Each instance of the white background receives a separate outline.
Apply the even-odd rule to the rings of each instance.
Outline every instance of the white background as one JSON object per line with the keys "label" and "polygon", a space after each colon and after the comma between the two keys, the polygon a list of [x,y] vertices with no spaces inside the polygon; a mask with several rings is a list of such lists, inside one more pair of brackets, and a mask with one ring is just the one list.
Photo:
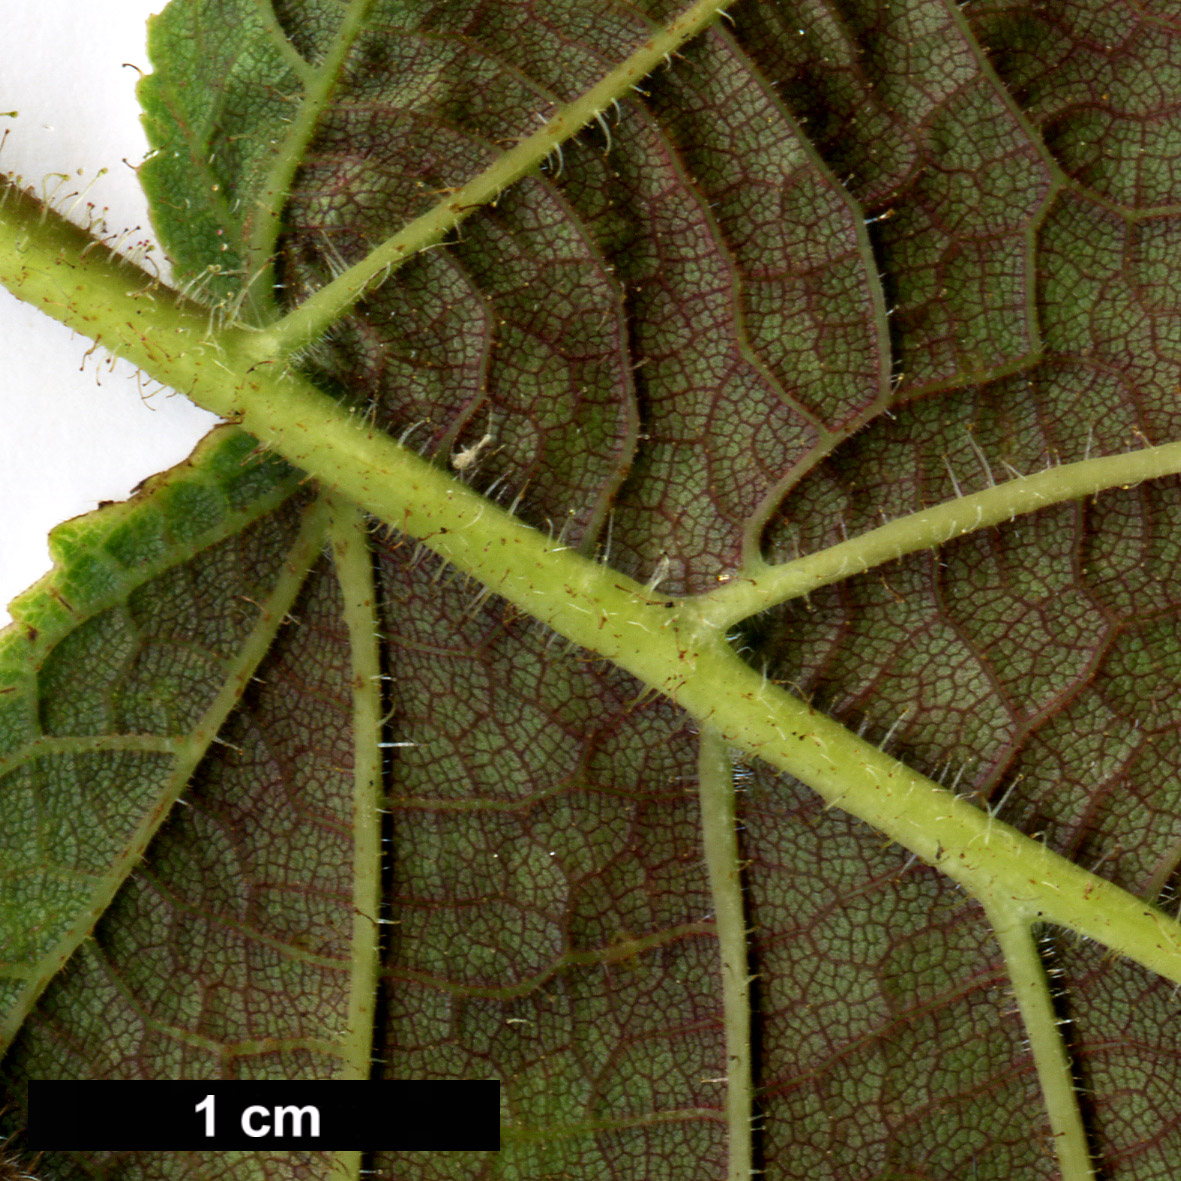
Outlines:
{"label": "white background", "polygon": [[[7,602],[50,568],[45,534],[58,522],[95,508],[98,501],[123,499],[142,478],[183,460],[215,420],[179,396],[160,390],[144,401],[133,369],[121,363],[113,369],[95,353],[81,369],[89,342],[0,290],[0,626],[8,622]],[[19,111],[15,119],[0,115],[0,136],[9,131],[0,154],[0,172],[20,175],[26,185],[51,190],[60,180],[51,173],[67,173],[57,199],[92,184],[84,200],[104,209],[109,230],[133,229],[129,244],[152,238],[145,205],[134,169],[148,152],[135,97],[138,70],[149,71],[144,35],[148,15],[164,6],[164,0],[0,0],[0,112]]]}

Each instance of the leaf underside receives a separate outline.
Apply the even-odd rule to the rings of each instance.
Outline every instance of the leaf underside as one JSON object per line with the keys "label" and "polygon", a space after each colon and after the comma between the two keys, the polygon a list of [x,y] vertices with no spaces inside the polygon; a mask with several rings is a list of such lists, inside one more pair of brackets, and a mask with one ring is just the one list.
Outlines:
{"label": "leaf underside", "polygon": [[[301,360],[315,379],[442,464],[476,447],[463,478],[625,573],[674,593],[705,591],[759,559],[782,561],[1022,471],[1181,438],[1181,200],[1181,21],[1126,3],[739,3],[732,13],[529,177],[374,290]],[[342,605],[353,591],[317,538],[315,495],[228,430],[129,505],[62,527],[56,578],[16,604],[0,704],[6,1001],[48,962],[53,980],[31,1007],[3,1067],[15,1096],[26,1077],[245,1078],[346,1076],[354,947],[354,671]],[[725,1061],[715,928],[699,833],[693,720],[464,583],[397,533],[371,534],[383,679],[382,964],[371,1050],[373,1077],[501,1079],[505,1144],[499,1156],[365,1158],[383,1177],[725,1177]],[[1181,496],[1168,478],[1020,519],[825,589],[742,626],[746,658],[913,766],[1149,901],[1173,894],[1180,860]],[[343,8],[326,0],[175,0],[151,28],[156,71],[141,92],[157,154],[143,170],[158,227],[184,280],[227,305],[255,266],[263,209],[283,212],[275,269],[284,306],[294,306],[592,84],[678,10],[668,3],[376,2],[345,59],[285,194],[266,188],[312,67],[329,56]],[[981,910],[939,873],[765,766],[735,766],[753,989],[759,1164],[772,1178],[1048,1178],[1058,1176],[1035,1074],[998,950]],[[1172,985],[1050,931],[1046,946],[1099,1175],[1119,1181],[1173,1178],[1181,1164],[1181,1055]],[[49,1154],[43,1177],[327,1176],[327,1158]],[[97,926],[60,965],[54,950],[85,915]]]}

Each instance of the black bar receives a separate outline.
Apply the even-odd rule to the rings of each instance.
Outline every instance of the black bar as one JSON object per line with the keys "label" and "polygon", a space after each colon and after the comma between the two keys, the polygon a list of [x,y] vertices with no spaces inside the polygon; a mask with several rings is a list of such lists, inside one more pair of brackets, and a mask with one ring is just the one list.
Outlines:
{"label": "black bar", "polygon": [[493,1081],[266,1082],[242,1081],[34,1081],[29,1081],[27,1144],[33,1149],[56,1151],[83,1150],[260,1150],[291,1149],[337,1151],[487,1151],[499,1149],[499,1082]]}

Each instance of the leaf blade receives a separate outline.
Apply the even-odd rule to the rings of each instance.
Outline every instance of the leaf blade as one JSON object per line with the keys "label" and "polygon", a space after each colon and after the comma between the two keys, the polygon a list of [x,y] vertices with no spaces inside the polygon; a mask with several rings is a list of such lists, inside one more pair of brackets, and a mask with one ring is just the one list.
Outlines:
{"label": "leaf blade", "polygon": [[[131,623],[108,604],[111,596],[103,579],[98,603],[79,601],[80,625],[68,635],[46,636],[42,644],[60,641],[40,670],[47,702],[42,707],[41,737],[31,737],[4,757],[9,819],[5,929],[5,1009],[2,1043],[7,1047],[44,988],[71,956],[138,863],[239,697],[295,594],[325,528],[314,516],[295,539],[287,558],[296,570],[278,576],[234,655],[215,679],[187,677],[183,662],[168,671],[146,636],[120,627],[126,651],[106,670],[102,690],[80,698],[67,690],[70,669],[101,667],[91,654],[112,644],[112,633],[102,622]],[[152,495],[124,517],[123,531],[161,512],[166,521],[177,511],[176,500],[191,507],[184,480],[159,484]],[[70,836],[78,811],[105,841],[90,850]],[[191,537],[209,546],[211,533],[230,536],[252,520],[249,512]],[[42,814],[29,790],[40,781],[54,786],[56,816]],[[227,446],[207,448],[205,471],[225,463],[226,451],[243,453],[232,438]],[[17,620],[35,616],[39,588],[34,588]],[[112,547],[112,533],[99,528],[96,548]],[[62,596],[51,574],[45,598]],[[86,785],[104,785],[91,804],[87,799]],[[208,491],[209,486],[189,479],[188,490]],[[9,656],[22,637],[8,633]],[[118,786],[138,788],[121,800]],[[132,763],[138,754],[144,769],[136,774]],[[290,498],[290,481],[278,485]],[[77,577],[79,564],[76,550],[72,570]],[[190,530],[188,513],[178,518]],[[175,708],[186,697],[183,715]]]}
{"label": "leaf blade", "polygon": [[[873,375],[873,391],[833,384],[832,423],[858,435],[791,451],[776,437],[760,452],[757,437],[762,402],[746,435],[731,428],[741,397],[703,431],[717,386],[687,411],[660,368],[674,369],[696,343],[692,338],[667,346],[676,300],[659,301],[659,276],[646,304],[636,297],[628,308],[636,333],[627,346],[648,361],[630,387],[618,365],[614,398],[596,417],[577,421],[599,447],[592,470],[584,455],[563,454],[561,429],[572,416],[557,413],[542,444],[497,455],[504,422],[529,422],[546,396],[491,404],[506,411],[495,435],[483,400],[491,376],[504,384],[533,372],[519,360],[536,362],[544,350],[521,347],[530,319],[523,307],[513,324],[517,338],[498,335],[495,316],[486,317],[480,340],[508,348],[519,363],[498,363],[480,346],[449,353],[459,318],[428,320],[443,291],[484,294],[497,275],[487,259],[510,254],[545,215],[582,223],[584,273],[565,288],[556,279],[543,289],[566,305],[588,289],[587,276],[601,281],[581,317],[609,311],[626,283],[612,287],[602,243],[608,239],[592,195],[599,176],[606,175],[585,143],[570,149],[571,179],[544,178],[512,197],[495,215],[472,217],[470,237],[403,280],[397,293],[384,289],[374,307],[388,319],[399,312],[419,335],[375,337],[363,315],[321,371],[326,374],[352,349],[362,361],[352,378],[357,407],[371,394],[365,375],[429,343],[452,366],[434,388],[451,398],[445,421],[430,423],[428,447],[446,461],[472,452],[463,469],[471,480],[531,475],[546,485],[521,502],[530,519],[558,523],[580,493],[573,531],[589,552],[609,520],[615,562],[643,580],[654,570],[674,584],[699,589],[719,573],[757,566],[764,524],[772,557],[785,558],[799,545],[819,551],[850,527],[855,535],[875,524],[879,513],[901,514],[994,480],[1004,464],[1029,471],[1056,456],[1125,452],[1146,423],[1155,439],[1175,438],[1168,388],[1173,371],[1167,268],[1172,210],[1153,207],[1134,218],[1113,206],[1110,177],[1086,172],[1073,158],[1058,171],[957,13],[917,0],[887,20],[884,9],[862,7],[815,22],[816,36],[834,36],[849,51],[818,87],[835,121],[814,135],[829,160],[846,159],[831,128],[849,129],[867,90],[840,91],[841,71],[857,73],[856,57],[890,101],[870,96],[863,105],[899,135],[912,137],[922,168],[873,176],[875,200],[910,201],[909,210],[865,230],[856,201],[825,187],[826,165],[815,164],[820,190],[830,192],[866,275],[851,340],[868,324],[878,343],[858,372]],[[1162,704],[1173,678],[1168,623],[1175,608],[1168,591],[1144,574],[1136,547],[1122,543],[1129,523],[1142,548],[1169,569],[1175,489],[1167,482],[967,538],[940,551],[939,558],[914,557],[817,597],[750,630],[771,675],[799,682],[852,724],[862,721],[882,743],[900,742],[909,762],[958,785],[966,779],[985,798],[1084,863],[1121,856],[1107,871],[1132,886],[1146,882],[1154,895],[1172,876],[1178,843],[1169,826],[1173,805],[1147,786],[1156,769],[1167,767],[1173,723]],[[850,994],[879,1003],[868,1022],[843,1015],[835,1043],[819,1066],[805,1056],[793,1061],[781,1035],[765,1076],[773,1119],[767,1150],[787,1156],[784,1128],[801,1129],[818,1144],[847,1086],[863,1103],[839,1110],[845,1134],[828,1140],[814,1167],[860,1167],[870,1143],[880,1168],[935,1168],[947,1172],[983,1167],[991,1176],[1042,1175],[1047,1167],[1024,1121],[1033,1075],[1012,1022],[1003,1019],[1002,979],[985,927],[964,914],[945,884],[921,870],[910,877],[852,830],[833,830],[834,852],[804,832],[780,857],[799,877],[812,876],[812,892],[805,896],[813,907],[831,873],[830,910],[800,930],[815,944],[825,973],[821,1002],[834,1013]],[[480,723],[444,735],[454,757],[451,807],[480,789],[520,826],[542,801],[520,801],[508,788],[522,775],[527,779],[561,772],[522,755],[553,741],[547,729],[508,725],[483,711],[495,695],[477,671],[500,667],[512,673],[501,635],[513,635],[509,648],[564,686],[564,702],[578,700],[579,678],[517,634],[499,606],[461,602],[462,590],[440,590],[394,547],[383,558],[390,585],[424,617],[422,648],[448,667],[466,667],[472,686],[459,704],[474,710]],[[651,164],[671,152],[680,197],[738,197],[685,162],[707,140],[710,159],[725,152],[713,119],[736,133],[746,130],[713,110],[697,129],[679,123],[693,96],[727,79],[718,63],[748,50],[765,73],[808,111],[797,74],[758,49],[790,49],[788,25],[766,34],[749,31],[779,18],[762,5],[734,37],[718,35],[688,61],[702,76],[660,83],[635,117],[649,135],[626,186],[634,207],[655,221],[660,171]],[[592,1136],[614,1130],[634,1132],[637,1151],[649,1162],[661,1157],[661,1129],[698,1127],[711,1120],[709,1109],[657,1102],[638,1115],[617,1087],[625,1072],[603,1075],[615,1105],[584,1119],[568,1103],[585,1095],[585,1077],[570,1064],[579,1044],[570,1025],[542,1048],[554,1055],[554,1093],[542,1096],[523,1065],[509,1071],[521,1114],[523,1155],[540,1126],[559,1136],[578,1128],[586,1137],[565,1163],[557,1142],[519,1160],[542,1160],[548,1168],[575,1161],[583,1169],[598,1167]],[[792,784],[768,782],[744,813],[748,829],[759,829],[750,894],[778,926],[755,950],[773,971],[777,993],[763,1014],[768,1028],[786,1029],[795,996],[809,995],[806,960],[785,954],[784,899],[794,896],[777,856],[797,816],[819,829],[821,820],[805,808],[777,812]],[[526,997],[535,1006],[551,978],[572,989],[574,958],[533,956],[533,972],[515,972],[493,905],[487,907],[486,956],[471,965],[446,940],[428,938],[403,973],[408,984],[453,986],[457,974],[474,999],[487,1002],[481,1023],[485,1038],[505,1010],[495,1006]],[[973,175],[964,183],[988,189],[989,168],[1001,159],[1016,163],[1018,173],[1003,180],[1019,198],[994,240],[964,207],[955,172],[969,155]],[[1145,1112],[1126,1118],[1116,1101],[1105,1107],[1108,1155],[1129,1177],[1148,1176],[1168,1151],[1145,1147]],[[877,258],[886,260],[888,289],[905,296],[894,353],[916,376],[887,418]],[[755,242],[746,211],[707,214],[708,200],[698,200],[700,241],[710,243],[740,286],[755,290],[755,259],[736,264],[743,226]],[[656,924],[634,945],[624,940],[602,961],[635,962],[647,971],[663,943],[706,935],[698,918]],[[745,331],[734,316],[722,328],[732,353],[765,375],[772,370],[769,336]],[[1157,824],[1137,820],[1135,848],[1118,844],[1127,830],[1114,792],[1097,802],[1087,760],[1118,788],[1129,786],[1141,812]],[[399,432],[415,422],[418,407],[434,409],[431,393],[378,407],[378,422]],[[1103,1077],[1109,1096],[1137,1083],[1138,1069],[1126,1040]],[[527,886],[542,890],[550,877],[543,865],[512,878],[508,910],[526,914]],[[688,824],[675,825],[674,837],[656,820],[644,823],[643,866],[662,843],[687,844]],[[928,53],[923,68],[951,61],[951,70],[923,73],[899,68],[901,31],[918,53]],[[646,1063],[645,1083],[660,1069],[692,1093],[690,1072],[666,1059],[629,1059]],[[936,261],[948,258],[960,267],[946,292],[928,292]],[[561,946],[560,934],[547,942],[539,912],[523,920],[533,948]],[[1051,23],[1020,25],[1010,45],[1020,61],[1021,41],[1033,27],[1046,45],[1059,34]],[[984,290],[964,272],[965,259],[998,273],[997,291]],[[486,1063],[488,1041],[464,1045],[458,1070]],[[599,357],[620,354],[621,318],[598,340]],[[1145,984],[1146,1008],[1164,1024],[1163,986]],[[995,39],[1009,15],[989,7],[977,25]],[[634,234],[619,258],[677,236]],[[1097,1068],[1105,1049],[1089,1033],[1080,1069]],[[962,225],[947,234],[932,214],[958,204]],[[1072,985],[1081,999],[1104,973],[1084,966]],[[1038,109],[1056,126],[1070,121],[1041,91]],[[876,136],[849,132],[849,152],[869,154]],[[806,325],[787,333],[790,346],[819,347]],[[1149,721],[1156,749],[1148,750],[1131,725],[1133,717]],[[463,828],[450,830],[450,861],[462,865]],[[896,925],[866,913],[865,899],[880,899]],[[627,155],[629,130],[612,129],[617,162]],[[399,801],[411,811],[439,805],[428,793]],[[441,33],[469,32],[467,9],[452,9],[455,24]],[[625,910],[643,891],[618,889],[610,901]],[[1054,862],[1045,882],[1052,891],[1070,875]],[[1052,798],[1066,765],[1074,796]],[[906,1063],[928,1083],[893,1081]],[[1128,1026],[1128,1008],[1107,995],[1112,1015]],[[531,251],[537,259],[555,255],[543,234]],[[1033,91],[1045,80],[1027,70],[1020,85]],[[872,184],[855,177],[858,197],[868,202]],[[846,752],[859,750],[836,730],[831,739]],[[658,259],[680,263],[671,246],[653,252]],[[783,113],[768,87],[763,111]],[[527,825],[517,828],[513,844],[528,848]],[[1055,636],[1052,619],[1068,618],[1066,637]],[[420,726],[432,724],[422,703],[412,712]],[[492,292],[497,309],[513,306],[500,288]],[[865,1108],[879,1112],[876,1126],[863,1128]],[[630,731],[633,712],[620,711],[617,726]],[[549,342],[567,348],[572,342],[548,329]],[[555,353],[574,372],[575,350]],[[1078,429],[1080,412],[1094,420],[1090,433]],[[860,396],[843,418],[840,397]],[[965,128],[980,127],[982,144],[972,144]],[[1080,877],[1079,891],[1099,889],[1101,883]],[[939,1128],[938,1149],[919,1142]],[[921,821],[926,836],[935,836],[935,817]],[[391,617],[388,630],[396,635],[404,616]],[[801,735],[828,732],[800,722]],[[1041,285],[1033,284],[1033,263],[1042,265]],[[487,765],[500,761],[502,775],[488,775]],[[958,857],[973,840],[956,838]],[[971,1130],[988,1127],[992,1145]],[[398,375],[426,371],[403,363]],[[691,1012],[682,997],[669,1010]],[[457,650],[435,650],[463,636]],[[1067,92],[1079,79],[1065,70]],[[496,901],[487,885],[473,892]],[[779,498],[790,489],[792,498],[778,511]],[[927,849],[941,863],[945,848]]]}

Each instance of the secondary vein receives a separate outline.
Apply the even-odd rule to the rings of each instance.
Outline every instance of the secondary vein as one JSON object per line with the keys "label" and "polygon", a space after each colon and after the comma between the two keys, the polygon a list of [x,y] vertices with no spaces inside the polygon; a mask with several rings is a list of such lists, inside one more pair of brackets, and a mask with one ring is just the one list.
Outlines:
{"label": "secondary vein", "polygon": [[419,251],[438,243],[478,207],[494,202],[507,187],[521,179],[614,102],[623,97],[661,62],[702,30],[735,0],[699,0],[657,32],[591,89],[561,109],[538,130],[498,157],[488,168],[399,231],[267,329],[259,343],[275,357],[286,356],[308,345],[330,327],[378,278],[382,279]]}

